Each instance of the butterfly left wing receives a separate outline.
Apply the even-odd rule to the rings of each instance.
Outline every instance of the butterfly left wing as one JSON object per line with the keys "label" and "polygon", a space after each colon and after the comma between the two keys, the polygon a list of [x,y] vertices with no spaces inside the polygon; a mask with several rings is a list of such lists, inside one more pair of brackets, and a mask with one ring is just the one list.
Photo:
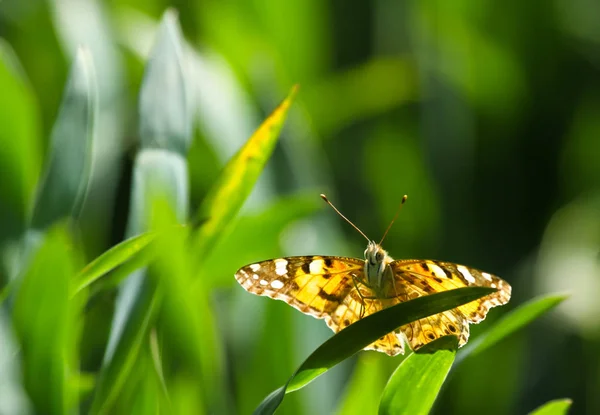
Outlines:
{"label": "butterfly left wing", "polygon": [[244,289],[254,294],[266,296],[286,302],[300,311],[317,318],[324,318],[334,312],[353,288],[353,275],[357,275],[362,272],[364,262],[358,259],[342,257],[300,256],[275,259],[248,265],[239,269],[234,276]]}
{"label": "butterfly left wing", "polygon": [[395,303],[434,293],[469,286],[482,286],[496,288],[498,291],[454,309],[415,321],[400,328],[406,337],[412,349],[415,350],[436,339],[445,335],[457,335],[460,347],[467,342],[469,335],[469,323],[478,323],[484,319],[490,308],[505,304],[509,301],[511,294],[511,288],[508,283],[496,276],[468,267],[447,262],[424,260],[400,260],[393,262],[389,265],[395,280],[387,284],[387,296],[395,298]]}

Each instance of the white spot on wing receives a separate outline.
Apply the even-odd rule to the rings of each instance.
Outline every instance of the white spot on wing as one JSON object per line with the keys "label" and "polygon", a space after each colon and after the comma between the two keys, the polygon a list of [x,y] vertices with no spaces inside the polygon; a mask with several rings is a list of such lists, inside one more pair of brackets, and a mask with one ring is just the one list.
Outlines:
{"label": "white spot on wing", "polygon": [[482,272],[482,275],[486,280],[491,281],[492,281],[492,279],[491,274],[484,272]]}
{"label": "white spot on wing", "polygon": [[252,264],[248,266],[250,267],[250,269],[254,272],[256,272],[262,267],[258,264]]}
{"label": "white spot on wing", "polygon": [[476,281],[469,271],[465,266],[459,265],[458,267],[457,265],[457,269],[464,277],[469,283],[475,283]]}
{"label": "white spot on wing", "polygon": [[493,288],[497,288],[496,284],[492,283],[490,286]]}
{"label": "white spot on wing", "polygon": [[260,280],[260,285],[265,286],[269,285],[267,284],[269,283],[265,280]]}
{"label": "white spot on wing", "polygon": [[252,278],[255,280],[258,280],[259,278],[260,277],[256,274],[253,274]]}
{"label": "white spot on wing", "polygon": [[443,269],[438,266],[438,265],[431,263],[428,262],[427,264],[430,269],[436,277],[441,278],[447,278],[445,273],[444,273]]}
{"label": "white spot on wing", "polygon": [[271,284],[272,288],[277,289],[279,289],[283,288],[284,285],[283,282],[282,282],[278,280],[274,280],[270,282],[272,283]]}
{"label": "white spot on wing", "polygon": [[321,274],[323,269],[323,260],[313,260],[309,265],[309,269],[311,274]]}
{"label": "white spot on wing", "polygon": [[282,276],[287,274],[287,267],[288,261],[284,259],[278,259],[276,260],[275,261],[275,270],[276,274]]}

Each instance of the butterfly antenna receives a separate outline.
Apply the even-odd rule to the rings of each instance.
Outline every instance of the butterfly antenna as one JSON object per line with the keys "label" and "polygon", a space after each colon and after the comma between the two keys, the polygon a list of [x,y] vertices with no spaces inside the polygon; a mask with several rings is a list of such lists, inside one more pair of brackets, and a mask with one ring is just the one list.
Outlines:
{"label": "butterfly antenna", "polygon": [[344,219],[366,239],[370,242],[370,239],[353,223],[340,212],[328,199],[325,194],[320,194],[320,196],[330,207],[334,209],[334,211]]}
{"label": "butterfly antenna", "polygon": [[390,223],[379,243],[380,246],[381,244],[387,235],[392,226],[396,220],[399,214],[402,207],[407,200],[407,195],[404,195],[400,204],[393,219]]}

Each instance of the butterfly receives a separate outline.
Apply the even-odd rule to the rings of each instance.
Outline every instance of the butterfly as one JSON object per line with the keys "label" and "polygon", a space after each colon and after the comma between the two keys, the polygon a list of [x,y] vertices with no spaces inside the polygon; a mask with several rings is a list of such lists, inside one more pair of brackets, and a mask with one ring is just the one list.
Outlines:
{"label": "butterfly", "polygon": [[[249,292],[283,301],[304,313],[323,320],[333,331],[337,332],[366,316],[399,303],[430,294],[468,286],[481,286],[495,288],[496,292],[456,308],[418,320],[400,327],[367,346],[364,350],[375,350],[393,356],[404,353],[405,342],[415,351],[442,336],[453,335],[458,338],[459,347],[465,345],[469,336],[469,324],[482,322],[490,308],[506,304],[510,300],[511,286],[499,277],[464,265],[432,260],[395,260],[382,248],[381,244],[371,240],[333,206],[325,196],[320,195],[326,202],[369,241],[363,259],[333,256],[301,256],[273,259],[246,265],[236,272],[235,277],[239,284]],[[383,240],[395,218],[384,234]],[[400,206],[407,200],[405,195]]]}

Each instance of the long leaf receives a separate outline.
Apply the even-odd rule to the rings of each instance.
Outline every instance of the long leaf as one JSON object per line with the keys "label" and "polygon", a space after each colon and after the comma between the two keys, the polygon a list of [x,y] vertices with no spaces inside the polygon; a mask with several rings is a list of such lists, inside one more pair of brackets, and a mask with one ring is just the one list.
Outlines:
{"label": "long leaf", "polygon": [[158,325],[158,331],[163,339],[163,352],[167,361],[177,359],[186,362],[186,371],[193,374],[189,382],[194,385],[201,400],[205,406],[190,411],[196,413],[204,411],[215,413],[232,413],[231,401],[227,397],[225,360],[222,347],[219,341],[215,312],[210,305],[210,298],[203,289],[191,289],[193,278],[191,266],[193,256],[190,252],[187,235],[171,233],[167,237],[156,240],[157,250],[156,259],[149,268],[148,275],[154,277],[164,293],[161,310],[161,319]]}
{"label": "long leaf", "polygon": [[95,118],[97,109],[96,80],[92,56],[86,49],[79,49],[64,94],[59,114],[52,131],[49,158],[43,178],[40,183],[32,217],[32,226],[38,229],[43,229],[59,219],[69,216],[75,216],[79,213],[87,187],[91,166]]}
{"label": "long leaf", "polygon": [[76,278],[76,286],[73,293],[75,295],[101,277],[133,257],[149,245],[156,237],[157,233],[153,232],[147,232],[130,238],[116,245],[102,254],[87,265],[83,269]]}
{"label": "long leaf", "polygon": [[143,341],[151,323],[155,316],[161,300],[160,296],[156,292],[154,284],[147,278],[141,281],[141,287],[128,319],[124,322],[121,337],[111,355],[107,356],[104,360],[111,362],[103,368],[98,379],[94,399],[90,413],[110,413],[109,409],[117,398],[135,363]]}
{"label": "long leaf", "polygon": [[7,239],[16,237],[22,233],[26,226],[27,216],[35,184],[38,179],[40,167],[40,151],[39,147],[40,125],[37,103],[26,76],[15,53],[9,44],[0,37],[0,144],[0,165],[2,169],[3,183],[0,187],[0,243]]}
{"label": "long leaf", "polygon": [[428,348],[437,348],[435,352],[428,351],[423,348],[407,357],[398,367],[390,378],[382,396],[379,409],[379,414],[408,414],[413,415],[428,414],[454,361],[458,344],[456,336],[445,336],[427,345]]}
{"label": "long leaf", "polygon": [[75,344],[75,319],[77,311],[74,302],[69,300],[69,285],[74,272],[73,249],[63,226],[50,230],[45,236],[41,246],[33,256],[23,276],[22,282],[17,291],[13,311],[13,324],[22,350],[24,382],[28,395],[31,399],[37,413],[64,413],[71,412],[76,401],[68,384],[70,374],[75,370],[72,352]]}
{"label": "long leaf", "polygon": [[271,393],[256,409],[255,414],[272,414],[282,401],[286,393],[300,389],[331,368],[345,359],[351,356],[382,336],[394,330],[398,327],[419,319],[451,309],[470,302],[494,292],[494,289],[482,287],[467,287],[417,298],[383,310],[367,317],[349,326],[335,335],[324,343],[312,353],[292,376],[284,386]]}
{"label": "long leaf", "polygon": [[215,245],[218,238],[224,234],[224,230],[230,226],[232,219],[242,206],[254,186],[273,150],[293,99],[297,91],[297,85],[291,91],[287,97],[270,115],[261,125],[232,159],[226,165],[218,180],[204,200],[197,213],[196,218],[205,221],[196,235],[196,250],[198,257],[198,266],[206,256],[210,248]]}

